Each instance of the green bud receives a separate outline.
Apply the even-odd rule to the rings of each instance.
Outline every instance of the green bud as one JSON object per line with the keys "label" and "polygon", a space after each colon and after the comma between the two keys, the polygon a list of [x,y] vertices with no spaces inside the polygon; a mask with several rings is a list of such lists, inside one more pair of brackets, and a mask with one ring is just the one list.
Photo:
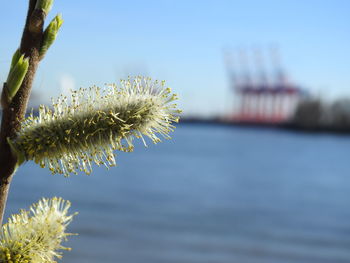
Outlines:
{"label": "green bud", "polygon": [[17,49],[14,54],[12,58],[10,70],[11,71],[18,61],[20,59],[21,55],[20,51],[21,50]]}
{"label": "green bud", "polygon": [[29,66],[29,62],[28,58],[24,58],[24,55],[21,55],[18,60],[16,64],[11,69],[6,82],[7,82],[8,96],[8,100],[11,101],[12,99],[16,94],[21,85],[26,74]]}
{"label": "green bud", "polygon": [[16,168],[20,165],[25,161],[25,157],[23,153],[22,152],[17,150],[10,138],[8,136],[7,141],[10,147],[13,154],[14,155],[17,157],[17,163]]}
{"label": "green bud", "polygon": [[35,9],[42,9],[47,15],[51,9],[53,4],[53,0],[37,0],[36,4]]}
{"label": "green bud", "polygon": [[56,38],[58,32],[63,22],[63,20],[60,14],[59,14],[55,16],[55,17],[50,23],[45,30],[44,33],[42,45],[40,51],[40,56],[43,57],[52,44]]}

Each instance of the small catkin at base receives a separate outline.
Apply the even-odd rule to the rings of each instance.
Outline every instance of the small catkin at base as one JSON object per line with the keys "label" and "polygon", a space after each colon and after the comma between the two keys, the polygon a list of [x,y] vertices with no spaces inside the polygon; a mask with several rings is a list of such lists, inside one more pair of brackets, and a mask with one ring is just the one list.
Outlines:
{"label": "small catkin at base", "polygon": [[68,225],[72,220],[75,214],[67,214],[71,203],[60,198],[55,197],[51,199],[42,199],[37,203],[30,207],[29,211],[21,210],[20,213],[12,215],[9,219],[7,223],[2,226],[0,233],[0,262],[27,263],[39,263],[43,262],[52,263],[56,262],[56,258],[61,258],[61,254],[60,250],[71,250],[61,245],[62,241],[66,240],[71,234],[65,232]]}
{"label": "small catkin at base", "polygon": [[16,151],[22,153],[25,160],[32,160],[44,167],[48,167],[54,173],[60,173],[67,176],[80,170],[90,175],[92,162],[98,165],[104,164],[107,168],[116,165],[113,150],[132,151],[134,146],[132,142],[134,138],[141,138],[146,145],[143,136],[149,137],[155,144],[160,141],[159,135],[166,139],[170,138],[169,133],[174,130],[173,122],[178,122],[178,115],[181,111],[176,109],[177,105],[172,102],[177,99],[176,95],[171,93],[170,88],[165,87],[165,82],[153,81],[149,78],[139,77],[121,81],[121,88],[114,84],[108,86],[103,90],[95,86],[88,89],[82,89],[72,92],[69,104],[67,98],[62,96],[53,103],[53,110],[45,106],[39,106],[39,116],[33,116],[33,114],[24,121],[18,136],[12,144]]}

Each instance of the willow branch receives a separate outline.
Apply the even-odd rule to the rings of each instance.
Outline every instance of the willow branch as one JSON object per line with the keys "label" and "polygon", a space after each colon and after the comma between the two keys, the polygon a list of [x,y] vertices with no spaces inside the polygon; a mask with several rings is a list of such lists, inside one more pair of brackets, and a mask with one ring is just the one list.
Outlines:
{"label": "willow branch", "polygon": [[19,129],[21,120],[24,118],[34,78],[40,59],[40,49],[42,44],[43,32],[43,27],[46,14],[44,10],[35,8],[38,0],[30,0],[27,15],[25,26],[23,32],[19,50],[29,61],[29,66],[26,74],[16,94],[10,102],[6,99],[7,93],[5,82],[3,86],[2,97],[2,115],[0,135],[0,225],[2,222],[10,184],[17,165],[17,158],[12,152],[7,140],[16,137],[16,131]]}

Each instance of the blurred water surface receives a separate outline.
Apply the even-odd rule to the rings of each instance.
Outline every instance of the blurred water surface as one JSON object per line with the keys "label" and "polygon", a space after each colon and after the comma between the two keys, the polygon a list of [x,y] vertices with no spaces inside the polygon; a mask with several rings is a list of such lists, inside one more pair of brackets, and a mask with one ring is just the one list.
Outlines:
{"label": "blurred water surface", "polygon": [[66,179],[59,175],[52,176],[47,169],[42,169],[31,162],[20,168],[14,179],[9,198],[7,215],[21,208],[25,208],[42,197],[60,196],[72,201],[72,210],[79,212],[69,230],[80,234],[71,238],[66,244],[74,249],[70,252],[65,252],[63,263],[121,262],[126,263],[211,263],[299,262],[350,262],[350,137],[343,136],[302,134],[276,130],[261,130],[223,126],[181,125],[173,135],[173,139],[149,148],[137,147],[134,153],[118,153],[118,167],[107,171],[103,168],[94,169],[94,176],[72,176]]}

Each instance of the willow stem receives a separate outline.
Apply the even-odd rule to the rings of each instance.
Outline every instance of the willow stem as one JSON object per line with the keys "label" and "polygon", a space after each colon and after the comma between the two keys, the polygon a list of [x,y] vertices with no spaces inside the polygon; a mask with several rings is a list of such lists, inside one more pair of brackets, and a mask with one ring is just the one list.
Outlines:
{"label": "willow stem", "polygon": [[[22,36],[20,47],[20,53],[25,55],[26,58],[29,58],[29,68],[17,93],[9,103],[3,103],[3,105],[0,135],[0,225],[2,224],[7,198],[11,181],[17,165],[17,158],[11,151],[11,149],[7,141],[7,138],[15,138],[21,122],[24,118],[33,81],[40,59],[39,53],[41,46],[43,35],[43,26],[46,14],[43,10],[35,9],[37,0],[29,0],[29,4],[26,21]],[[4,92],[6,85],[4,82],[2,97],[6,96],[6,92]]]}

